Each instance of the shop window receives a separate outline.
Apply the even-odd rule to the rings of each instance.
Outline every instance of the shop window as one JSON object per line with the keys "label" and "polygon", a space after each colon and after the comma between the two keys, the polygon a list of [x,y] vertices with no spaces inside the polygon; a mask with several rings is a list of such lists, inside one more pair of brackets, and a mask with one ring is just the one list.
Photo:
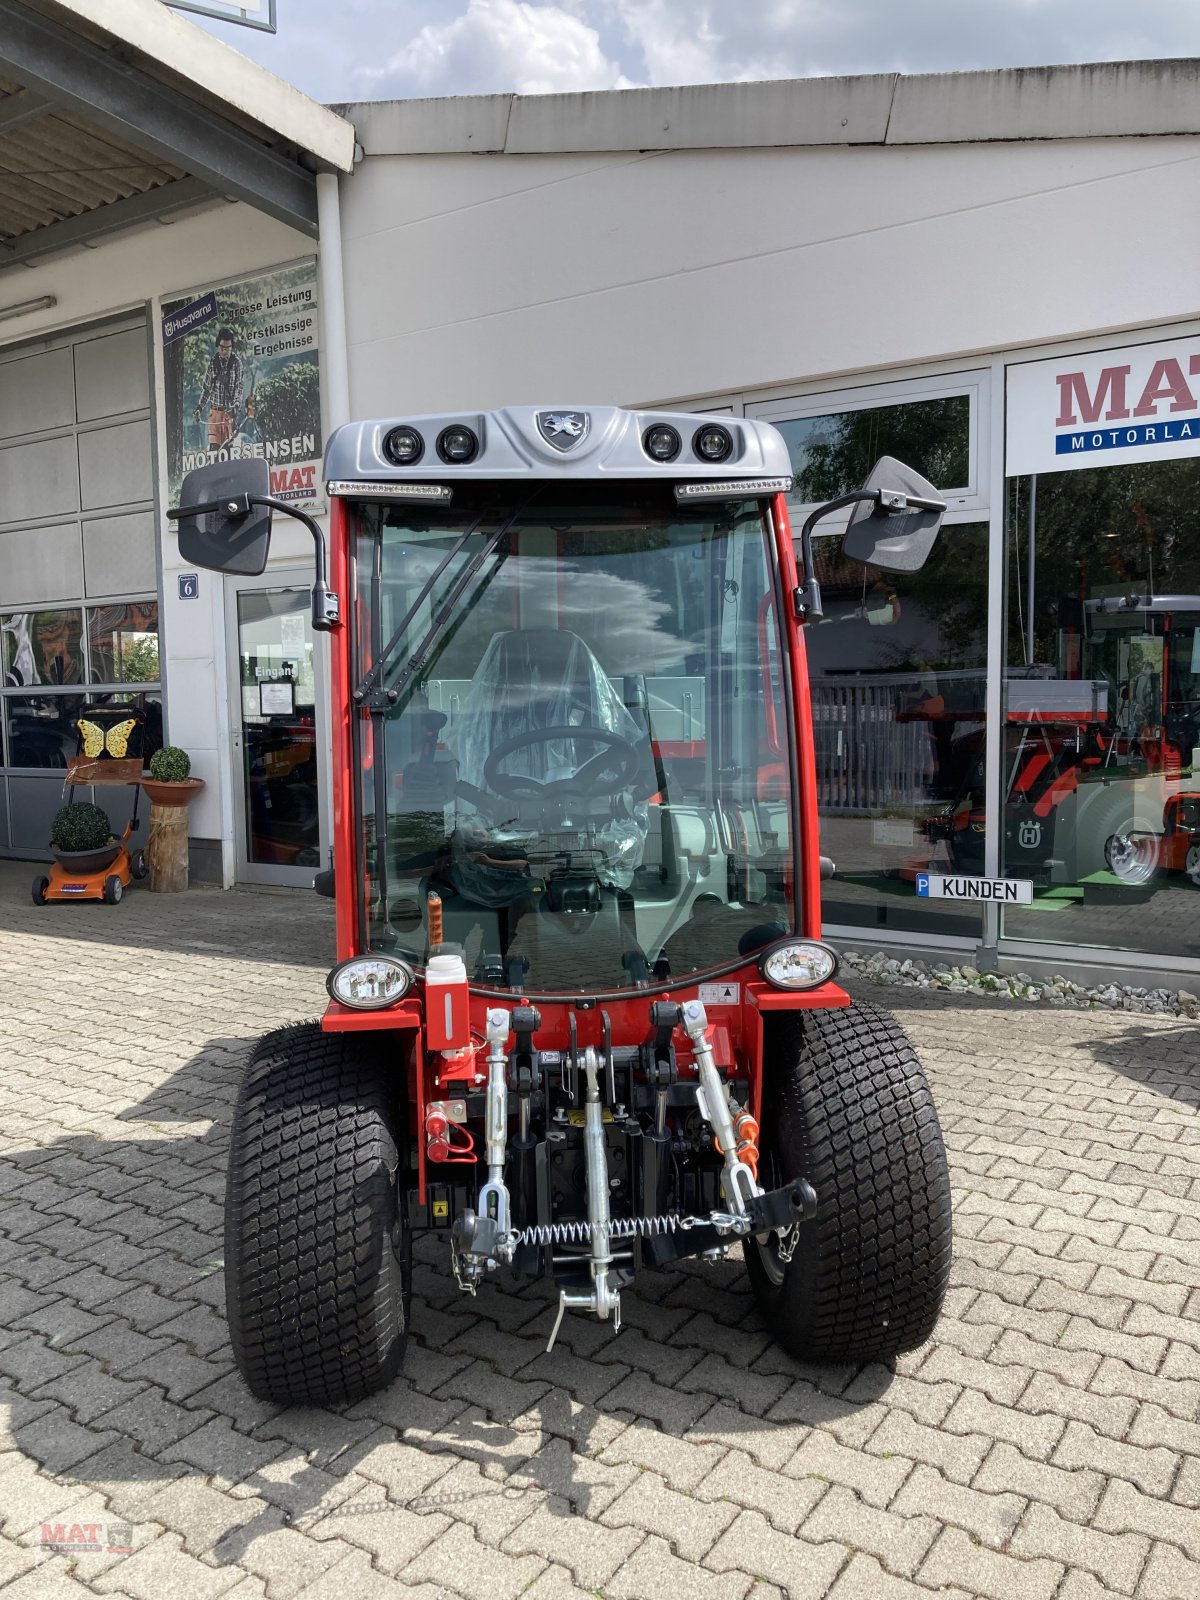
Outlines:
{"label": "shop window", "polygon": [[1200,593],[1200,548],[1195,535],[1200,493],[1200,460],[1194,457],[1010,478],[1007,488],[1007,638],[1004,710],[1002,861],[1007,875],[1033,880],[1033,906],[1005,909],[1003,931],[1010,938],[1200,957]]}
{"label": "shop window", "polygon": [[915,897],[917,873],[983,871],[982,788],[985,738],[988,528],[980,522],[943,529],[925,568],[914,574],[891,574],[844,560],[837,537],[817,538],[816,559],[826,616],[805,629],[811,683],[823,849],[836,861],[837,875],[823,885],[823,915],[830,925],[978,938],[982,927],[977,906]]}
{"label": "shop window", "polygon": [[[0,614],[3,672],[0,701],[3,736],[0,759],[6,768],[35,770],[64,768],[76,750],[76,721],[88,705],[127,704],[145,713],[144,751],[147,756],[163,744],[157,599],[146,598],[115,601],[85,608],[65,607]],[[61,693],[63,686],[79,685],[79,694]]]}
{"label": "shop window", "polygon": [[988,383],[985,374],[969,373],[940,378],[913,380],[746,404],[746,415],[770,422],[785,436],[796,480],[793,503],[797,509],[816,505],[860,486],[881,455],[894,456],[923,474],[944,494],[953,513],[986,509],[983,490],[986,475],[979,442],[985,438]]}
{"label": "shop window", "polygon": [[787,441],[796,479],[795,498],[801,503],[813,504],[828,500],[861,486],[878,458],[887,454],[905,462],[937,485],[962,487],[969,478],[969,398],[963,394],[946,397],[789,420],[781,419],[776,423]]}
{"label": "shop window", "polygon": [[160,677],[158,631],[158,605],[155,599],[117,602],[88,608],[87,617],[89,656],[89,676],[92,683],[135,683],[157,682]]}
{"label": "shop window", "polygon": [[3,656],[4,687],[17,689],[78,683],[83,682],[82,615],[78,608],[60,608],[0,614],[0,640]]}

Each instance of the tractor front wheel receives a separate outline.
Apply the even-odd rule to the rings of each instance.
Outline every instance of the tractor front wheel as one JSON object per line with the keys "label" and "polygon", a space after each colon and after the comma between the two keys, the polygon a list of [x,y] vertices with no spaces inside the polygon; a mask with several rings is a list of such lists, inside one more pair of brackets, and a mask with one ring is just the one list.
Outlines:
{"label": "tractor front wheel", "polygon": [[324,1034],[314,1022],[276,1030],[258,1042],[234,1111],[226,1197],[225,1250],[227,1313],[235,1361],[255,1396],[284,1405],[332,1405],[354,1402],[390,1382],[399,1369],[406,1344],[412,1267],[401,1160],[402,1118],[393,1095],[397,1072],[376,1040],[357,1034]]}
{"label": "tractor front wheel", "polygon": [[815,1189],[819,1207],[815,1219],[744,1244],[748,1271],[759,1306],[781,1346],[802,1360],[821,1363],[856,1363],[887,1358],[925,1342],[935,1326],[945,1294],[951,1259],[951,1198],[947,1163],[936,1112],[920,1061],[892,1016],[871,1004],[853,1004],[850,1008],[775,1015],[765,1020],[761,1180],[768,1189],[803,1176]]}

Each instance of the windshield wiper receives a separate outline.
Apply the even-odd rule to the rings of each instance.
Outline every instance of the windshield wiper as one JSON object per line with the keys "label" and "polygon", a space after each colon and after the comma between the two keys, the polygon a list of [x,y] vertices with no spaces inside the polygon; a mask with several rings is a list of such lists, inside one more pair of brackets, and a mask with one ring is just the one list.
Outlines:
{"label": "windshield wiper", "polygon": [[[381,649],[375,662],[352,692],[353,703],[361,704],[378,685],[389,657],[420,608],[443,574],[477,530],[488,514],[485,510],[466,528],[443,558],[411,604],[385,646]],[[381,581],[381,571],[373,572],[373,585]]]}
{"label": "windshield wiper", "polygon": [[446,599],[432,619],[420,643],[395,681],[380,695],[380,685],[391,653],[444,572],[478,529],[487,514],[483,513],[466,529],[423,586],[374,664],[352,694],[353,703],[376,709],[376,700],[388,705],[394,704],[411,677],[424,664],[428,650],[469,584],[514,524],[536,497],[536,491],[500,522],[452,585]]}

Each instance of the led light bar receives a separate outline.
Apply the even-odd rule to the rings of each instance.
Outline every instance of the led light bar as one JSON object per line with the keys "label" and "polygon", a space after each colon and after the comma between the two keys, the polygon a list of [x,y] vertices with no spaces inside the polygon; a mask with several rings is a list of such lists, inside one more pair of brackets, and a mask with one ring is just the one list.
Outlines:
{"label": "led light bar", "polygon": [[686,483],[675,485],[675,497],[680,503],[694,500],[739,497],[748,497],[791,492],[794,480],[790,477],[760,477]]}
{"label": "led light bar", "polygon": [[350,495],[372,498],[387,498],[446,503],[452,499],[453,489],[448,486],[430,483],[384,483],[367,480],[331,480],[326,483],[326,492],[331,495]]}

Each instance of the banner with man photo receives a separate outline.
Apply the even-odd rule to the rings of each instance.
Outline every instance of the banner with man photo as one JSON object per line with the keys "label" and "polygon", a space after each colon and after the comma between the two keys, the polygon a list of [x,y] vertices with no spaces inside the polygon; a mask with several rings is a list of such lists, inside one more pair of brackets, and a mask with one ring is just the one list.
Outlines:
{"label": "banner with man photo", "polygon": [[272,494],[305,507],[320,503],[321,434],[316,261],[312,259],[164,303],[160,327],[164,361],[169,497],[176,504],[184,473],[211,462],[252,456],[265,458],[270,466]]}

